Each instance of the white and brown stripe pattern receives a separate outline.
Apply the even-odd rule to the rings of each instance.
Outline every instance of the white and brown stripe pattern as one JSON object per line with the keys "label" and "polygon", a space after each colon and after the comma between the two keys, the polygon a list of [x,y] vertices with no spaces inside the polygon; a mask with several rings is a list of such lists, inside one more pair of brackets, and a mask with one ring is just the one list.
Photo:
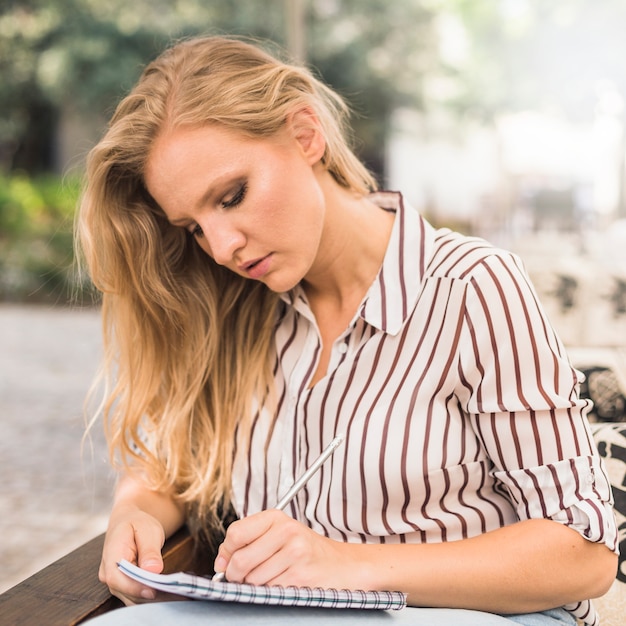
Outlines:
{"label": "white and brown stripe pattern", "polygon": [[469,537],[527,518],[547,517],[571,526],[587,538],[616,549],[616,529],[610,503],[610,487],[583,415],[587,404],[576,397],[577,377],[537,300],[519,259],[480,240],[445,230],[436,231],[395,193],[376,193],[371,198],[383,208],[397,213],[384,264],[349,328],[335,342],[326,378],[309,388],[320,350],[319,333],[302,289],[286,294],[276,333],[276,377],[278,408],[275,415],[261,410],[253,422],[250,447],[237,453],[233,486],[235,505],[242,516],[273,505],[338,432],[345,434],[345,442],[292,503],[289,513],[323,535],[342,541],[391,543],[447,541]]}

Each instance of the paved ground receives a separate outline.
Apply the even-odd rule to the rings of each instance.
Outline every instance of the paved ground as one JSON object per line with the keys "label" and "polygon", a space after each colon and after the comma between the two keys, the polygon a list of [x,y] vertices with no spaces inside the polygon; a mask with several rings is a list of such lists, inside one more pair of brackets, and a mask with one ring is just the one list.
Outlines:
{"label": "paved ground", "polygon": [[91,441],[82,446],[84,430],[83,403],[97,366],[101,351],[99,313],[93,310],[74,310],[39,307],[0,306],[0,593],[105,529],[112,487],[112,476],[108,466],[101,428],[96,426]]}

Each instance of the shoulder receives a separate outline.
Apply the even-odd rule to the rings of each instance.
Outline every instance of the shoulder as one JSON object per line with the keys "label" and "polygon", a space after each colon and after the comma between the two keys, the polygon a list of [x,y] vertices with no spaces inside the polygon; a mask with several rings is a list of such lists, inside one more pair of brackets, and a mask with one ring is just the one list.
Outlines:
{"label": "shoulder", "polygon": [[469,281],[488,270],[492,273],[504,271],[508,273],[523,271],[522,261],[515,254],[500,248],[479,237],[469,236],[447,229],[438,229],[435,234],[432,250],[425,274],[427,278],[448,278]]}

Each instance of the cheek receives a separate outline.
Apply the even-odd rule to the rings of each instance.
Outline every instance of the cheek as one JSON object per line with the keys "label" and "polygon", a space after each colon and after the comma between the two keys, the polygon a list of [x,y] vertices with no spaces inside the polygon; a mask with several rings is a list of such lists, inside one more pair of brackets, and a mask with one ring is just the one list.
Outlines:
{"label": "cheek", "polygon": [[203,238],[195,238],[195,243],[199,246],[202,251],[210,257],[213,258],[213,254],[212,254],[208,241],[205,237],[201,237]]}

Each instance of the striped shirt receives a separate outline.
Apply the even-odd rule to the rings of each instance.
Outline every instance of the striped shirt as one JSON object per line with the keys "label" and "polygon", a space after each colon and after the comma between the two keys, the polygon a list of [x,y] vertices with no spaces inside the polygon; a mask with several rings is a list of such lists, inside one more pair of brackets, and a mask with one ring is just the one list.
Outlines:
{"label": "striped shirt", "polygon": [[[345,434],[345,441],[293,501],[287,512],[322,535],[344,542],[433,543],[467,538],[528,518],[549,518],[572,527],[589,540],[618,549],[610,486],[583,414],[588,404],[577,397],[578,375],[569,363],[563,347],[546,318],[518,258],[483,241],[444,229],[436,230],[395,193],[379,192],[370,198],[383,209],[395,212],[394,225],[382,267],[348,328],[334,343],[326,376],[310,387],[321,350],[320,334],[303,290],[299,287],[283,295],[275,336],[276,407],[259,409],[252,422],[248,445],[238,445],[233,478],[233,499],[238,515],[244,516],[273,506],[336,434]],[[598,618],[587,600],[567,608],[592,625]]]}

